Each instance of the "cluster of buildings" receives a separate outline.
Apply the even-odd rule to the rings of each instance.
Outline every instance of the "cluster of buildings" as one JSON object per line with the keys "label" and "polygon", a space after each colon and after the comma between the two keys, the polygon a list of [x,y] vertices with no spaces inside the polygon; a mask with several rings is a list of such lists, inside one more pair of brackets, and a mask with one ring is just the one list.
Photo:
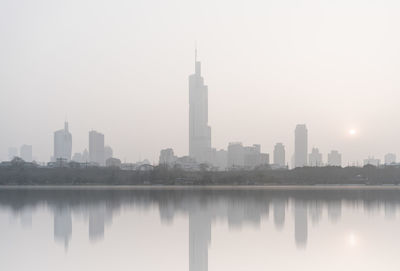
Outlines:
{"label": "cluster of buildings", "polygon": [[[165,149],[160,152],[159,164],[166,165],[172,167],[177,166],[186,169],[197,170],[200,166],[205,164],[209,167],[219,170],[246,169],[252,169],[268,165],[273,169],[281,169],[290,168],[286,160],[286,153],[284,143],[276,143],[273,152],[273,161],[270,161],[269,153],[262,153],[260,144],[245,146],[240,142],[235,142],[229,143],[227,149],[218,150],[212,148],[211,133],[211,128],[208,124],[208,89],[201,74],[201,62],[197,60],[197,51],[195,54],[195,73],[189,76],[189,155],[182,157],[175,156],[172,148]],[[305,124],[298,124],[295,129],[294,141],[295,149],[291,161],[291,168],[309,166],[313,167],[328,166],[342,166],[342,155],[336,150],[331,150],[324,162],[323,155],[318,148],[312,147],[310,154],[308,151],[308,131]],[[396,158],[394,154],[387,154],[385,157],[385,164],[392,164],[396,163]],[[364,165],[371,164],[379,166],[380,162],[378,159],[370,158],[364,160]]]}
{"label": "cluster of buildings", "polygon": [[69,130],[68,124],[66,121],[63,129],[54,132],[54,153],[50,161],[46,166],[53,167],[86,167],[97,166],[104,167],[115,167],[124,170],[148,170],[152,168],[148,160],[141,161],[134,163],[122,163],[120,159],[114,157],[112,148],[105,145],[105,138],[104,134],[93,130],[89,132],[88,141],[89,149],[84,149],[82,153],[77,152],[72,155],[72,135]]}
{"label": "cluster of buildings", "polygon": [[10,147],[8,150],[8,157],[10,161],[16,157],[20,157],[21,158],[25,161],[28,162],[32,162],[33,160],[33,158],[32,145],[27,145],[25,144],[20,147],[20,151],[18,154],[18,148],[14,147]]}
{"label": "cluster of buildings", "polygon": [[113,151],[111,147],[105,145],[105,139],[104,134],[93,130],[89,132],[89,150],[85,149],[82,153],[74,153],[72,157],[72,135],[69,129],[68,122],[64,122],[64,128],[60,130],[54,132],[54,152],[51,158],[50,166],[60,166],[60,164],[65,164],[71,161],[78,163],[83,163],[98,166],[105,166],[109,159],[113,158]]}
{"label": "cluster of buildings", "polygon": [[[208,88],[201,73],[201,62],[197,60],[197,51],[195,57],[195,71],[189,78],[189,156],[177,157],[171,147],[160,151],[159,164],[171,167],[178,167],[188,170],[198,170],[205,167],[217,170],[250,169],[268,166],[273,169],[284,169],[289,167],[286,157],[285,147],[283,143],[276,143],[273,152],[273,158],[271,162],[269,154],[261,152],[261,145],[244,146],[241,142],[230,142],[226,149],[218,150],[212,147],[211,134],[211,128],[208,124]],[[68,122],[65,122],[63,129],[54,132],[54,153],[48,166],[67,166],[71,161],[88,166],[110,166],[125,169],[136,169],[150,166],[148,160],[132,164],[122,163],[120,159],[113,157],[113,151],[111,147],[105,145],[105,135],[96,131],[89,131],[89,146],[80,153],[72,153],[72,135],[69,130]],[[298,124],[295,129],[294,136],[294,153],[290,162],[292,168],[308,166],[314,167],[325,166],[342,166],[342,155],[336,150],[332,150],[324,161],[319,149],[314,147],[308,153],[308,131],[305,124]],[[20,149],[20,157],[27,162],[32,162],[32,145],[23,145]],[[380,160],[370,157],[364,160],[364,165],[380,166]],[[396,164],[396,154],[388,153],[384,159],[386,164]],[[9,148],[9,160],[19,156],[17,148]]]}

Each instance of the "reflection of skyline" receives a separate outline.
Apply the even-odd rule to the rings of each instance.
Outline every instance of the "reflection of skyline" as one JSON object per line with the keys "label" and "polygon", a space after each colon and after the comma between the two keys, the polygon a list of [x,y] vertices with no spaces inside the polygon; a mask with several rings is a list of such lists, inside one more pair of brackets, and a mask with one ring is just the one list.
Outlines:
{"label": "reflection of skyline", "polygon": [[271,210],[272,222],[276,230],[280,231],[285,228],[288,210],[292,210],[294,243],[297,248],[307,249],[308,235],[312,235],[310,224],[317,225],[322,219],[325,212],[330,223],[336,223],[341,219],[343,203],[348,208],[360,209],[367,213],[381,214],[388,218],[393,218],[400,203],[400,191],[355,191],[347,190],[343,191],[263,190],[143,190],[82,190],[77,191],[65,190],[40,190],[24,191],[23,199],[17,190],[0,191],[0,206],[10,208],[15,216],[19,217],[22,225],[32,224],[32,214],[37,207],[44,203],[52,210],[54,217],[54,240],[64,245],[66,252],[72,239],[74,221],[72,217],[76,214],[83,214],[88,228],[88,235],[91,242],[103,240],[107,227],[122,207],[146,211],[158,208],[161,223],[165,225],[174,224],[174,217],[178,214],[182,214],[189,218],[189,271],[203,271],[208,270],[208,250],[212,240],[211,232],[212,224],[217,221],[225,221],[230,229],[240,229],[245,226],[260,227],[262,222],[268,218]]}
{"label": "reflection of skyline", "polygon": [[54,240],[57,242],[63,243],[64,245],[65,250],[68,250],[69,242],[72,236],[72,215],[70,209],[66,207],[61,207],[63,208],[56,208],[54,211]]}
{"label": "reflection of skyline", "polygon": [[300,200],[295,200],[294,203],[294,209],[295,213],[294,217],[295,231],[295,238],[296,246],[299,248],[303,248],[306,246],[308,235],[308,223],[307,206],[307,202]]}

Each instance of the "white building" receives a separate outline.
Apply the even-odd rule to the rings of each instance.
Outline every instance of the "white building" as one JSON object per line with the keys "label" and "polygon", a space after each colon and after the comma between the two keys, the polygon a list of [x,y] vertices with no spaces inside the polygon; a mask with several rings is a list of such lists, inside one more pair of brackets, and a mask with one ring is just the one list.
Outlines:
{"label": "white building", "polygon": [[294,161],[295,167],[302,167],[307,166],[308,143],[308,131],[305,124],[299,124],[296,126],[295,133],[295,146]]}
{"label": "white building", "polygon": [[336,150],[332,150],[328,155],[328,157],[327,162],[329,166],[342,166],[342,155]]}
{"label": "white building", "polygon": [[9,161],[13,160],[16,157],[18,157],[18,149],[15,147],[11,147],[9,148],[8,149],[8,157]]}
{"label": "white building", "polygon": [[385,165],[395,164],[396,162],[396,154],[392,153],[389,153],[384,156]]}
{"label": "white building", "polygon": [[71,160],[75,162],[81,163],[83,162],[82,155],[81,153],[74,153]]}
{"label": "white building", "polygon": [[373,157],[369,157],[366,159],[364,159],[364,166],[368,165],[372,165],[378,167],[380,164],[380,159],[376,159]]}
{"label": "white building", "polygon": [[103,166],[105,165],[104,154],[104,135],[96,131],[90,131],[89,134],[89,162],[99,164],[97,165]]}
{"label": "white building", "polygon": [[226,169],[228,165],[228,152],[225,150],[222,149],[215,152],[215,159],[214,166],[218,168],[218,170],[226,170]]}
{"label": "white building", "polygon": [[243,167],[244,165],[244,150],[243,146],[241,142],[233,142],[229,143],[227,151],[228,153],[228,168]]}
{"label": "white building", "polygon": [[168,148],[160,151],[159,164],[162,165],[166,165],[172,167],[175,163],[177,159],[177,158],[174,154],[174,152],[172,148]]}
{"label": "white building", "polygon": [[20,155],[22,159],[26,162],[32,162],[32,145],[22,145],[20,149]]}
{"label": "white building", "polygon": [[323,165],[322,156],[322,154],[320,153],[318,148],[312,148],[312,150],[310,154],[309,153],[309,158],[308,165],[314,167],[318,167]]}
{"label": "white building", "polygon": [[252,146],[244,146],[239,142],[232,142],[234,143],[229,143],[228,148],[228,168],[245,168],[250,169],[254,168],[258,166],[265,165],[269,164],[269,155],[266,153],[261,153],[261,147],[259,144],[255,144]]}
{"label": "white building", "polygon": [[55,161],[60,158],[69,161],[71,160],[72,148],[72,136],[68,128],[68,122],[64,122],[64,129],[59,130],[55,132],[54,133],[54,153],[53,158]]}
{"label": "white building", "polygon": [[278,143],[274,146],[273,157],[273,162],[276,166],[281,167],[285,167],[285,147],[282,143]]}

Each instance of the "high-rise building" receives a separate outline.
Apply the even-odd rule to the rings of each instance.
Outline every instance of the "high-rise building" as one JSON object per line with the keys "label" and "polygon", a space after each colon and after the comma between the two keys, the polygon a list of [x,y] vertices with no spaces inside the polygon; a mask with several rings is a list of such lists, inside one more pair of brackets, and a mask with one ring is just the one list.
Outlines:
{"label": "high-rise building", "polygon": [[104,154],[104,135],[96,131],[90,131],[89,134],[89,160],[91,163],[95,163],[101,166],[105,165]]}
{"label": "high-rise building", "polygon": [[11,147],[9,148],[8,149],[8,158],[10,161],[14,159],[16,157],[18,157],[18,149],[15,147]]}
{"label": "high-rise building", "polygon": [[228,152],[225,150],[222,149],[215,152],[215,161],[214,163],[218,170],[226,170],[228,161]]}
{"label": "high-rise building", "polygon": [[199,163],[210,161],[211,145],[211,128],[208,124],[208,87],[204,84],[204,80],[201,74],[201,65],[200,61],[197,61],[197,49],[195,55],[195,73],[189,76],[189,156],[195,159]]}
{"label": "high-rise building", "polygon": [[228,168],[245,168],[250,169],[254,168],[258,166],[269,165],[269,154],[265,153],[261,153],[261,147],[259,144],[255,144],[252,146],[243,146],[241,142],[232,142],[234,143],[229,143],[228,147],[227,156]]}
{"label": "high-rise building", "polygon": [[228,151],[228,168],[237,167],[243,167],[244,165],[244,150],[243,146],[241,142],[231,142],[233,143],[229,143],[227,151]]}
{"label": "high-rise building", "polygon": [[113,157],[113,149],[109,146],[105,146],[104,149],[104,161],[107,161],[108,159]]}
{"label": "high-rise building", "polygon": [[373,157],[369,157],[366,159],[364,159],[363,164],[364,162],[364,166],[369,165],[376,166],[377,168],[380,164],[380,159],[376,159],[372,156]]}
{"label": "high-rise building", "polygon": [[20,155],[22,159],[26,162],[32,162],[32,145],[22,145],[20,149]]}
{"label": "high-rise building", "polygon": [[296,126],[295,133],[295,155],[294,157],[295,167],[302,167],[307,166],[308,143],[308,132],[305,124],[299,124]]}
{"label": "high-rise building", "polygon": [[312,148],[312,150],[310,154],[309,155],[309,159],[308,164],[309,166],[318,167],[323,165],[322,156],[322,154],[320,153],[318,148]]}
{"label": "high-rise building", "polygon": [[82,154],[80,153],[74,153],[74,155],[72,157],[72,161],[76,162],[81,163],[83,162],[82,158]]}
{"label": "high-rise building", "polygon": [[273,163],[278,166],[280,167],[284,167],[285,165],[285,148],[283,144],[281,143],[277,143],[274,148],[273,157],[274,161]]}
{"label": "high-rise building", "polygon": [[54,133],[54,157],[53,155],[54,160],[60,159],[67,160],[67,161],[71,160],[72,148],[72,136],[68,128],[68,122],[64,122],[64,129],[59,130],[55,132]]}
{"label": "high-rise building", "polygon": [[386,165],[395,164],[396,162],[396,154],[392,153],[389,153],[384,156],[384,160]]}
{"label": "high-rise building", "polygon": [[82,161],[80,162],[84,163],[89,162],[89,153],[87,149],[86,150],[86,147],[82,153]]}
{"label": "high-rise building", "polygon": [[336,150],[332,150],[328,155],[328,160],[327,162],[329,166],[341,166],[342,164],[342,157],[340,153]]}
{"label": "high-rise building", "polygon": [[174,166],[172,165],[176,162],[177,158],[174,154],[174,152],[172,148],[168,148],[160,151],[159,162],[160,165]]}

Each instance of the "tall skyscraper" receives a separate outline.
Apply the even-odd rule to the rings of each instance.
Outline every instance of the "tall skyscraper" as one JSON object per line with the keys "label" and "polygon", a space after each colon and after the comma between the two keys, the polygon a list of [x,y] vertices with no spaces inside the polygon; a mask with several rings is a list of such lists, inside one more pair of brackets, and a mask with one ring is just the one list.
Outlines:
{"label": "tall skyscraper", "polygon": [[211,144],[211,128],[208,124],[208,87],[204,84],[204,80],[201,74],[201,65],[200,61],[197,61],[197,49],[195,55],[195,73],[189,76],[189,156],[193,158],[198,162],[210,162]]}
{"label": "tall skyscraper", "polygon": [[285,148],[283,144],[281,143],[277,143],[274,148],[273,157],[274,161],[273,163],[281,167],[284,167],[285,165]]}
{"label": "tall skyscraper", "polygon": [[26,162],[32,162],[32,145],[22,145],[20,149],[20,155],[22,159]]}
{"label": "tall skyscraper", "polygon": [[305,124],[299,124],[296,126],[295,133],[295,158],[294,156],[295,162],[295,167],[302,167],[307,166],[308,143],[308,132]]}
{"label": "tall skyscraper", "polygon": [[89,134],[89,161],[95,163],[96,163],[101,166],[104,166],[105,162],[104,157],[104,135],[96,131],[90,131]]}
{"label": "tall skyscraper", "polygon": [[54,160],[61,159],[59,158],[64,159],[68,161],[71,160],[72,148],[72,136],[70,132],[69,131],[68,122],[64,122],[64,129],[59,130],[55,132],[54,133]]}

